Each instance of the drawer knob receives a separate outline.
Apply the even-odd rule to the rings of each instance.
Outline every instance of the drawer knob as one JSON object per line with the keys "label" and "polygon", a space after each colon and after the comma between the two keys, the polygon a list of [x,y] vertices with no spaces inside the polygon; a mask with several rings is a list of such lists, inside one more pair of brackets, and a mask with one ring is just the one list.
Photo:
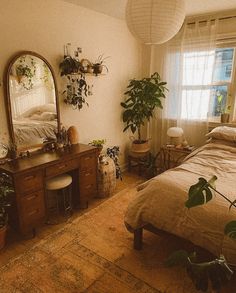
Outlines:
{"label": "drawer knob", "polygon": [[24,180],[27,181],[31,180],[35,178],[35,175],[31,175],[26,177],[25,176]]}
{"label": "drawer knob", "polygon": [[33,195],[27,198],[27,201],[30,201],[38,197],[38,194],[34,194],[36,195]]}
{"label": "drawer knob", "polygon": [[63,165],[61,165],[57,168],[62,169],[67,167],[67,165],[65,164]]}
{"label": "drawer knob", "polygon": [[39,211],[39,209],[35,209],[37,210],[34,210],[27,214],[30,216],[31,216],[38,213]]}
{"label": "drawer knob", "polygon": [[86,157],[83,159],[88,160],[92,159],[90,158],[92,157]]}

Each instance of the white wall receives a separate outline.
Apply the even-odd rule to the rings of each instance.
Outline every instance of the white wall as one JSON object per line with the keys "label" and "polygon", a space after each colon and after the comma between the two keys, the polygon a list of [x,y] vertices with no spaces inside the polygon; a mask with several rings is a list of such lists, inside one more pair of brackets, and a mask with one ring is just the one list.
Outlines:
{"label": "white wall", "polygon": [[[24,50],[34,51],[45,57],[53,67],[56,74],[59,88],[60,98],[61,120],[66,126],[77,125],[81,143],[87,143],[93,139],[104,138],[108,141],[106,146],[119,145],[123,154],[125,148],[129,142],[128,133],[123,133],[123,124],[121,118],[121,109],[120,104],[129,79],[140,76],[141,70],[141,47],[129,32],[124,21],[113,18],[76,5],[57,0],[42,0],[38,1],[26,0],[1,0],[0,11],[0,25],[1,29],[0,40],[0,79],[2,84],[4,70],[9,59],[13,55],[19,51]],[[63,87],[62,80],[59,75],[58,65],[63,58],[63,45],[69,42],[75,47],[82,47],[83,51],[81,58],[86,58],[93,61],[101,54],[112,57],[106,60],[110,72],[106,75],[97,77],[89,76],[86,81],[93,84],[93,95],[88,98],[89,107],[84,107],[81,111],[75,110],[64,104],[62,95]],[[3,86],[0,86],[0,104],[1,110],[0,127],[1,142],[7,129],[3,91]],[[121,162],[125,160],[122,155]]]}

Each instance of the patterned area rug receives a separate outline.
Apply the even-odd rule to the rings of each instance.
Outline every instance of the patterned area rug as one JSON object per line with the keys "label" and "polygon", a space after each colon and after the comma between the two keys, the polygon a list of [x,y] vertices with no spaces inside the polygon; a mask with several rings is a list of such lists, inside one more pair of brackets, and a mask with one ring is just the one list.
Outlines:
{"label": "patterned area rug", "polygon": [[[90,293],[185,293],[196,292],[184,270],[177,268],[168,269],[163,266],[163,262],[172,250],[190,247],[192,245],[173,236],[160,237],[147,232],[144,236],[144,247],[142,251],[133,251],[133,237],[126,229],[123,223],[124,213],[129,201],[135,196],[135,187],[120,192],[97,207],[74,220],[59,231],[40,241],[28,251],[16,258],[0,269],[0,293],[14,292],[35,293],[43,292],[48,293],[60,293],[64,292],[73,293],[85,292]],[[232,293],[234,291],[223,291]]]}

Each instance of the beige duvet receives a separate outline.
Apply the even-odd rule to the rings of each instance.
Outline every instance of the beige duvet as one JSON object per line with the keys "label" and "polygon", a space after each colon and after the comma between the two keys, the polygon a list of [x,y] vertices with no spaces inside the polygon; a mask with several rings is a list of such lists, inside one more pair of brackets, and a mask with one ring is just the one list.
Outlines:
{"label": "beige duvet", "polygon": [[236,200],[236,146],[232,146],[224,144],[210,143],[197,150],[188,157],[183,164],[176,168],[169,170],[139,186],[137,196],[129,205],[125,217],[125,221],[131,228],[136,229],[149,223],[158,228],[189,240],[195,244],[204,248],[216,255],[223,253],[229,262],[236,264],[236,240],[232,240],[223,234],[225,224],[232,220],[236,220],[236,208],[232,208],[229,212],[229,204],[219,196],[215,195],[214,199],[205,205],[193,208],[189,210],[183,205],[187,199],[187,195],[189,187],[197,182],[199,177],[210,179],[213,174],[219,178],[216,182],[216,188],[232,200]]}

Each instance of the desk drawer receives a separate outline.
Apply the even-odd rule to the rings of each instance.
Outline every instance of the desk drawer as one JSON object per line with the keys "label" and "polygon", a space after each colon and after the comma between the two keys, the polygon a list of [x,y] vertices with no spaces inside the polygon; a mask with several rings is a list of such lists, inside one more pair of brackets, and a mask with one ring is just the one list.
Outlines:
{"label": "desk drawer", "polygon": [[96,189],[97,191],[96,182],[92,182],[94,183],[81,184],[80,187],[80,201],[88,200],[96,195]]}
{"label": "desk drawer", "polygon": [[42,170],[37,170],[39,171],[32,171],[28,173],[23,174],[16,177],[15,182],[15,187],[16,193],[23,194],[34,191],[40,189],[42,189],[43,183],[43,174]]}
{"label": "desk drawer", "polygon": [[20,213],[21,219],[24,225],[24,226],[28,226],[32,227],[41,219],[45,216],[45,215],[44,195],[43,191],[38,191],[22,197],[21,199],[20,197]]}
{"label": "desk drawer", "polygon": [[70,160],[65,162],[61,162],[53,165],[47,168],[46,169],[46,177],[51,177],[59,175],[64,173],[68,171],[70,171],[74,169],[77,169],[79,164],[78,165],[78,160],[74,159],[76,160]]}
{"label": "desk drawer", "polygon": [[96,169],[97,162],[95,161],[97,161],[97,157],[96,157],[95,153],[91,153],[93,154],[88,154],[81,157],[80,160],[80,169],[81,171],[85,171],[89,169]]}
{"label": "desk drawer", "polygon": [[96,170],[95,168],[91,168],[84,171],[81,171],[79,174],[79,181],[81,186],[86,185],[92,183],[96,183]]}

